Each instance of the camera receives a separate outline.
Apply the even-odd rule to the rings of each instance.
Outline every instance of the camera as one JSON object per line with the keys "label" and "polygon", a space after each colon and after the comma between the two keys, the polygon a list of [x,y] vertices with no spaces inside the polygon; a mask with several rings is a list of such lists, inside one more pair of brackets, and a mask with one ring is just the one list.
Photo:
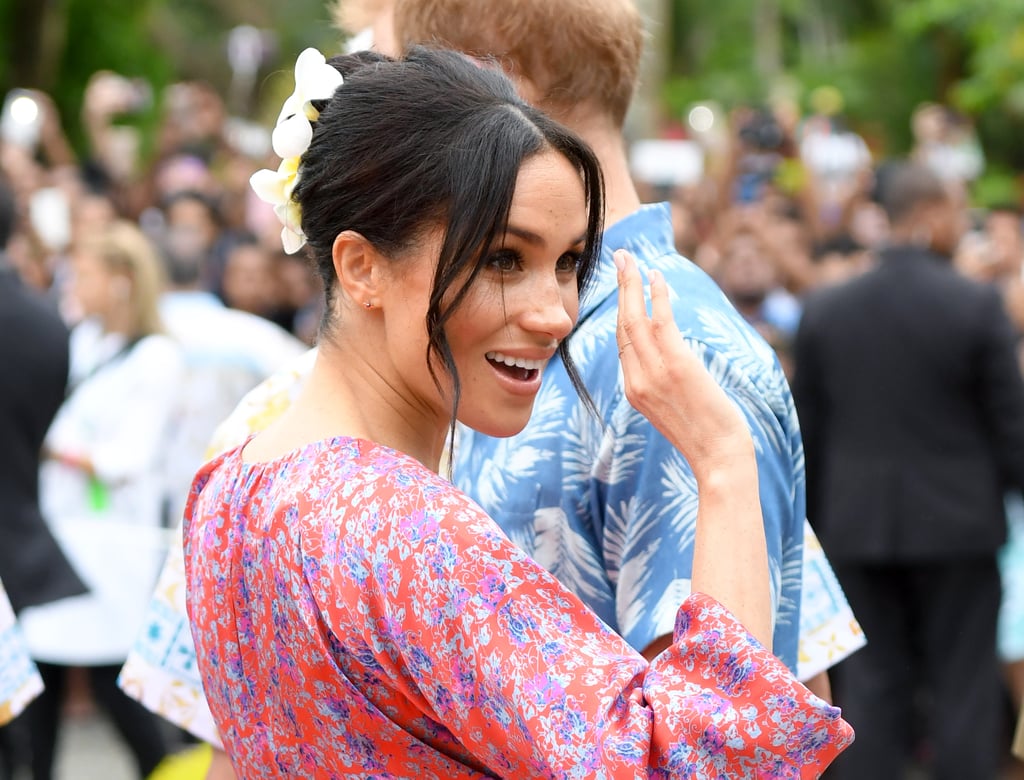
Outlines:
{"label": "camera", "polygon": [[784,134],[783,129],[770,111],[759,109],[751,116],[739,130],[739,135],[742,141],[750,148],[757,151],[769,152],[776,151],[781,147],[784,141]]}

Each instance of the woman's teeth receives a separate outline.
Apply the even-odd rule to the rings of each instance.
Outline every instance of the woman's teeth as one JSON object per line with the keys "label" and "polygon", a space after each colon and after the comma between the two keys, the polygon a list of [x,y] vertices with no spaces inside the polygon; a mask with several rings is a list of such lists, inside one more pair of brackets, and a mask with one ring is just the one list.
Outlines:
{"label": "woman's teeth", "polygon": [[499,352],[488,352],[485,357],[492,362],[502,363],[507,366],[520,368],[528,370],[538,370],[542,369],[546,362],[545,360],[534,360],[507,356]]}

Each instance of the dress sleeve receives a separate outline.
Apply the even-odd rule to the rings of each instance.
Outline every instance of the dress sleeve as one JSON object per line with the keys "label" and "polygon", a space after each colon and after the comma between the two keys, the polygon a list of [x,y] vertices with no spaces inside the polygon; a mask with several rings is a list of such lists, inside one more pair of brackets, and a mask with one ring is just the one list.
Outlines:
{"label": "dress sleeve", "polygon": [[500,777],[720,777],[817,777],[853,737],[841,714],[805,689],[716,602],[700,593],[690,596],[678,612],[673,645],[650,665],[576,598],[510,542],[480,509],[451,487],[410,506],[407,492],[386,504],[369,498],[357,521],[347,512],[330,544],[315,556],[330,565],[317,565],[317,601],[329,626],[356,653],[370,652],[387,677],[417,709],[447,729],[481,767]]}

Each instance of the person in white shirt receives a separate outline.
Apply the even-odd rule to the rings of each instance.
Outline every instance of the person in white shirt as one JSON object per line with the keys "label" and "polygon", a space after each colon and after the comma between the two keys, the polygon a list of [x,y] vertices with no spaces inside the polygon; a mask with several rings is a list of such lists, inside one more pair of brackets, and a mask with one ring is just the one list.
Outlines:
{"label": "person in white shirt", "polygon": [[175,410],[171,437],[166,450],[166,484],[168,507],[167,526],[173,528],[179,525],[192,478],[204,461],[205,452],[216,426],[227,417],[246,393],[306,350],[307,346],[279,326],[257,315],[227,307],[212,293],[203,288],[203,281],[207,276],[208,253],[196,251],[169,242],[161,248],[168,279],[168,289],[160,298],[160,313],[168,332],[182,347],[185,363],[184,383]]}
{"label": "person in white shirt", "polygon": [[25,610],[21,616],[29,647],[44,679],[45,691],[27,710],[31,729],[33,777],[43,780],[52,776],[63,686],[68,666],[87,667],[95,700],[110,716],[132,751],[141,776],[149,775],[168,751],[156,719],[116,687],[117,674],[140,624],[168,542],[162,524],[163,480],[162,457],[183,371],[180,349],[163,331],[156,304],[163,284],[159,261],[151,244],[133,224],[119,221],[79,244],[74,253],[72,289],[85,319],[72,331],[69,393],[46,435],[40,481],[41,509],[64,551],[89,588],[89,593]]}

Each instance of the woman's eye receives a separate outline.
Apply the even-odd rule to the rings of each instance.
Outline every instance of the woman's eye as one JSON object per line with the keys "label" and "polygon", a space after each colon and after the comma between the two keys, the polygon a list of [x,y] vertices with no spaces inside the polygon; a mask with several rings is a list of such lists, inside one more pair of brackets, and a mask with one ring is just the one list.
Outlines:
{"label": "woman's eye", "polygon": [[494,252],[488,259],[488,265],[498,271],[504,273],[509,273],[517,270],[520,266],[520,258],[518,254],[512,251],[506,251]]}
{"label": "woman's eye", "polygon": [[577,273],[581,259],[581,254],[576,252],[567,252],[560,257],[557,262],[556,267],[559,272],[568,272]]}

